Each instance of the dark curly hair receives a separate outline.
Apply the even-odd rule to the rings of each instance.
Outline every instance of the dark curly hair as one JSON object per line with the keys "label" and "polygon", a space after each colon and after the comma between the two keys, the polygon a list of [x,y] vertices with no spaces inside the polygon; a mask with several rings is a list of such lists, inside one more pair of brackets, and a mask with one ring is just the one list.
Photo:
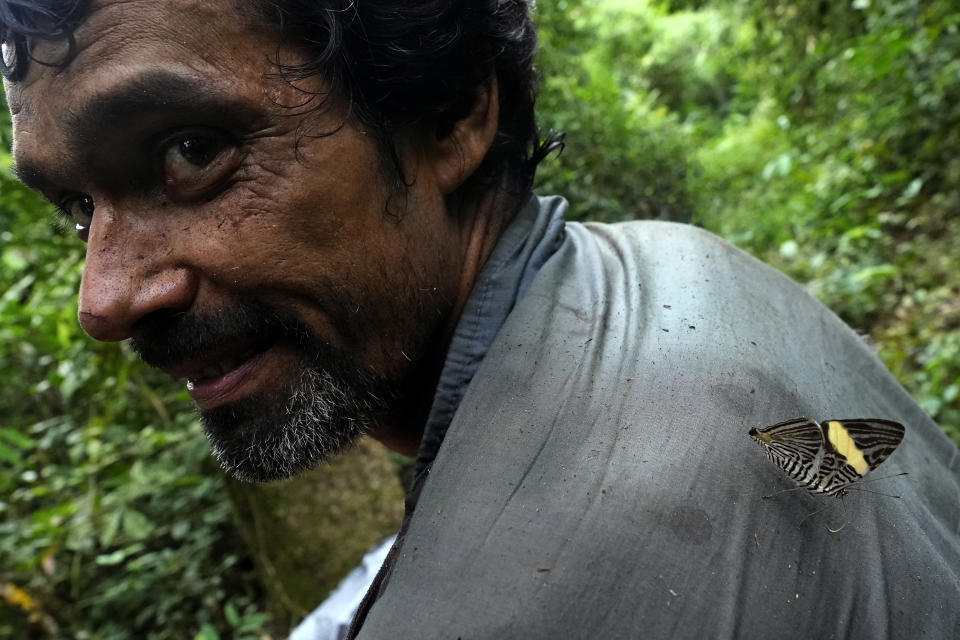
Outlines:
{"label": "dark curly hair", "polygon": [[[482,190],[494,186],[507,190],[517,208],[529,194],[537,165],[552,150],[560,146],[560,136],[552,133],[542,140],[533,114],[537,82],[533,62],[537,39],[526,0],[239,0],[249,5],[263,22],[276,26],[284,43],[306,53],[305,63],[279,66],[278,73],[291,82],[318,75],[324,77],[330,92],[317,96],[308,96],[302,107],[321,110],[331,98],[350,106],[350,113],[374,135],[400,192],[408,186],[396,146],[396,134],[410,127],[428,124],[439,138],[450,133],[456,123],[470,112],[480,90],[496,78],[500,111],[497,135],[481,166],[465,187]],[[68,40],[69,50],[60,64],[67,64],[74,49],[73,31],[87,10],[88,0],[0,0],[0,37],[6,48],[0,71],[12,83],[23,78],[32,59],[29,47],[34,40]]]}
{"label": "dark curly hair", "polygon": [[57,63],[64,65],[72,55],[75,48],[73,31],[88,6],[88,0],[1,0],[0,5],[0,40],[4,47],[3,55],[0,61],[0,72],[8,81],[17,82],[24,77],[33,58],[30,54],[30,43],[35,40],[53,41],[68,40],[69,48],[66,57]]}

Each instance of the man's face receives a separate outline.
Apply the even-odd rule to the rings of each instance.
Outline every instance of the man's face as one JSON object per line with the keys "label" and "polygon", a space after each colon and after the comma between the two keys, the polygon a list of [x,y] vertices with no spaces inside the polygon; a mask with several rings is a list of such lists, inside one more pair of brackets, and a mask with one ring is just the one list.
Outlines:
{"label": "man's face", "polygon": [[[223,465],[243,477],[266,479],[285,476],[309,465],[357,435],[368,420],[403,395],[450,312],[456,296],[459,271],[458,234],[431,169],[430,154],[409,143],[401,149],[413,188],[402,194],[391,194],[374,141],[354,121],[332,100],[327,110],[308,114],[323,81],[315,78],[292,86],[277,75],[278,37],[267,28],[252,28],[229,0],[114,0],[95,3],[77,33],[77,55],[64,70],[34,63],[25,81],[6,89],[13,114],[15,163],[22,178],[70,214],[88,248],[79,301],[79,322],[93,338],[110,341],[133,338],[132,345],[147,362],[187,381]],[[58,58],[59,46],[43,45],[33,52],[38,60]],[[297,54],[285,50],[279,56],[289,62]]]}

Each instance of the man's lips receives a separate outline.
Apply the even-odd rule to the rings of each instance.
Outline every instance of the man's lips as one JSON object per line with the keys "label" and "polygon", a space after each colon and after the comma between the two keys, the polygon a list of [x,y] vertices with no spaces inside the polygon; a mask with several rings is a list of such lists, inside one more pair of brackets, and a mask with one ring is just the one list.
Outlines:
{"label": "man's lips", "polygon": [[228,403],[242,395],[242,390],[249,381],[253,379],[264,364],[269,351],[260,352],[221,376],[195,381],[188,380],[187,385],[188,392],[201,410],[209,410],[219,405]]}
{"label": "man's lips", "polygon": [[201,409],[208,409],[231,400],[229,396],[251,378],[262,364],[271,345],[267,344],[248,348],[238,353],[236,349],[209,354],[183,362],[173,367],[164,367],[162,370],[172,377],[186,379],[188,392]]}

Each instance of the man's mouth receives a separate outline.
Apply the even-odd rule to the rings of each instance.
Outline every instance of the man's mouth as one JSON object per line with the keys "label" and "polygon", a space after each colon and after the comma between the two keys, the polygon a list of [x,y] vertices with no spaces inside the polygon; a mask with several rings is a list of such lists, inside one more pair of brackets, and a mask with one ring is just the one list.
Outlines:
{"label": "man's mouth", "polygon": [[252,348],[240,355],[235,357],[230,356],[211,365],[206,366],[200,371],[195,374],[186,377],[187,385],[191,386],[221,377],[237,368],[242,364],[264,350],[262,347]]}
{"label": "man's mouth", "polygon": [[269,343],[251,347],[240,353],[221,353],[199,357],[177,367],[165,368],[166,372],[173,377],[185,379],[188,392],[201,410],[207,410],[240,398],[258,373],[263,367],[268,353],[274,345]]}

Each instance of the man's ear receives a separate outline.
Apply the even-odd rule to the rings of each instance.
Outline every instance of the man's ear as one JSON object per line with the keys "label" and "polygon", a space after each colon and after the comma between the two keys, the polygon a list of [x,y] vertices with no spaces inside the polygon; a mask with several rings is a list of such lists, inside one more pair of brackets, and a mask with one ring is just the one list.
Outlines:
{"label": "man's ear", "polygon": [[428,153],[438,185],[445,196],[454,192],[476,172],[494,141],[499,122],[499,107],[497,82],[494,76],[487,84],[478,88],[473,106],[465,117],[457,121],[446,135],[439,135],[428,143]]}

